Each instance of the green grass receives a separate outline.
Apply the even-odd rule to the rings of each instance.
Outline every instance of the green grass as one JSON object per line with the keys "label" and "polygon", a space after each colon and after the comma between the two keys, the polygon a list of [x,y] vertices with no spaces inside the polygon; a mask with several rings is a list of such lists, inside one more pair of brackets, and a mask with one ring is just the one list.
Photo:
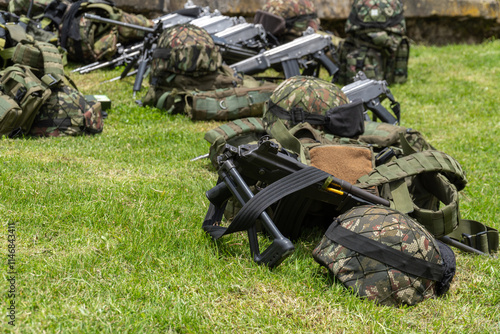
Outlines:
{"label": "green grass", "polygon": [[[70,74],[85,94],[107,94],[113,102],[103,133],[94,137],[0,140],[0,262],[3,269],[0,290],[2,294],[0,332],[32,333],[155,332],[204,333],[340,333],[435,333],[500,333],[499,259],[457,253],[457,272],[449,292],[444,298],[429,300],[409,308],[380,307],[356,297],[334,282],[312,258],[311,251],[319,240],[317,235],[295,242],[296,252],[274,271],[251,261],[246,234],[233,234],[214,243],[200,228],[208,206],[204,193],[216,183],[216,173],[207,160],[191,162],[191,158],[208,152],[208,144],[203,138],[205,132],[221,124],[216,122],[193,122],[181,115],[171,116],[157,109],[137,107],[132,98],[132,79],[99,85],[95,83],[120,75],[120,68],[86,75]],[[412,46],[409,81],[390,88],[402,107],[402,125],[420,130],[434,146],[456,158],[466,171],[469,183],[461,195],[461,218],[475,219],[498,229],[500,225],[498,181],[499,177],[500,101],[500,40],[477,45],[461,45],[442,47]],[[16,222],[16,326],[9,326],[7,316],[7,245],[8,223]]]}

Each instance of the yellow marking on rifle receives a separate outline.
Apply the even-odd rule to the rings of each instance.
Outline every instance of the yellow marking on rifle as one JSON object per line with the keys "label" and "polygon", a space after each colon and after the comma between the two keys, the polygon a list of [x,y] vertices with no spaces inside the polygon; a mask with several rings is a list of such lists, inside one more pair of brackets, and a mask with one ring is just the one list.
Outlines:
{"label": "yellow marking on rifle", "polygon": [[327,191],[335,193],[340,195],[344,195],[344,192],[340,190],[333,188],[327,187],[326,189]]}

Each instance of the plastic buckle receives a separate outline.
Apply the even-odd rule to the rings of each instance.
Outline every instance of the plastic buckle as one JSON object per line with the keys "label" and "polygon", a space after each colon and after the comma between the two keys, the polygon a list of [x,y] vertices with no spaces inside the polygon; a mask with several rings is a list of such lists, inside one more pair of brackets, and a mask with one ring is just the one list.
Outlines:
{"label": "plastic buckle", "polygon": [[392,157],[396,156],[396,155],[395,151],[391,148],[389,147],[387,147],[385,148],[375,156],[375,165],[378,166],[383,164],[390,160]]}
{"label": "plastic buckle", "polygon": [[471,247],[475,248],[475,239],[473,243],[472,235],[464,233],[462,233],[462,243],[463,243]]}

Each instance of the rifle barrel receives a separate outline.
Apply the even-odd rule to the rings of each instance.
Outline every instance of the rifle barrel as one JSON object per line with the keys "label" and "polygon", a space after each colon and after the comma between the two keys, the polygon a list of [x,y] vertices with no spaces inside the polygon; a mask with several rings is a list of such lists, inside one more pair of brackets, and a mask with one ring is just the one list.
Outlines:
{"label": "rifle barrel", "polygon": [[85,12],[84,17],[90,20],[117,25],[146,32],[152,32],[156,31],[152,28],[145,27],[138,25],[128,23],[110,19],[105,18],[97,15],[86,13]]}

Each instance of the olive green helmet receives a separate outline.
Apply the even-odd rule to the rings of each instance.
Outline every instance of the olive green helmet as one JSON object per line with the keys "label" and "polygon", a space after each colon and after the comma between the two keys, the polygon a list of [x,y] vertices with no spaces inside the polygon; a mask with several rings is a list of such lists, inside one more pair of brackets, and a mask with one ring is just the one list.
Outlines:
{"label": "olive green helmet", "polygon": [[448,289],[455,272],[455,258],[451,249],[446,245],[438,241],[422,226],[408,216],[387,207],[371,206],[360,206],[352,209],[337,218],[327,231],[325,235],[313,252],[315,260],[329,269],[337,279],[360,296],[373,300],[379,304],[395,306],[404,305],[414,305],[426,299],[444,294]]}
{"label": "olive green helmet", "polygon": [[314,126],[325,127],[328,132],[339,136],[352,137],[363,132],[364,128],[364,122],[363,107],[361,103],[350,103],[346,95],[335,85],[322,79],[316,77],[302,76],[294,76],[283,81],[274,91],[264,108],[263,121],[267,131],[270,132],[276,121],[280,119],[286,128],[290,129],[297,124],[307,122]]}

